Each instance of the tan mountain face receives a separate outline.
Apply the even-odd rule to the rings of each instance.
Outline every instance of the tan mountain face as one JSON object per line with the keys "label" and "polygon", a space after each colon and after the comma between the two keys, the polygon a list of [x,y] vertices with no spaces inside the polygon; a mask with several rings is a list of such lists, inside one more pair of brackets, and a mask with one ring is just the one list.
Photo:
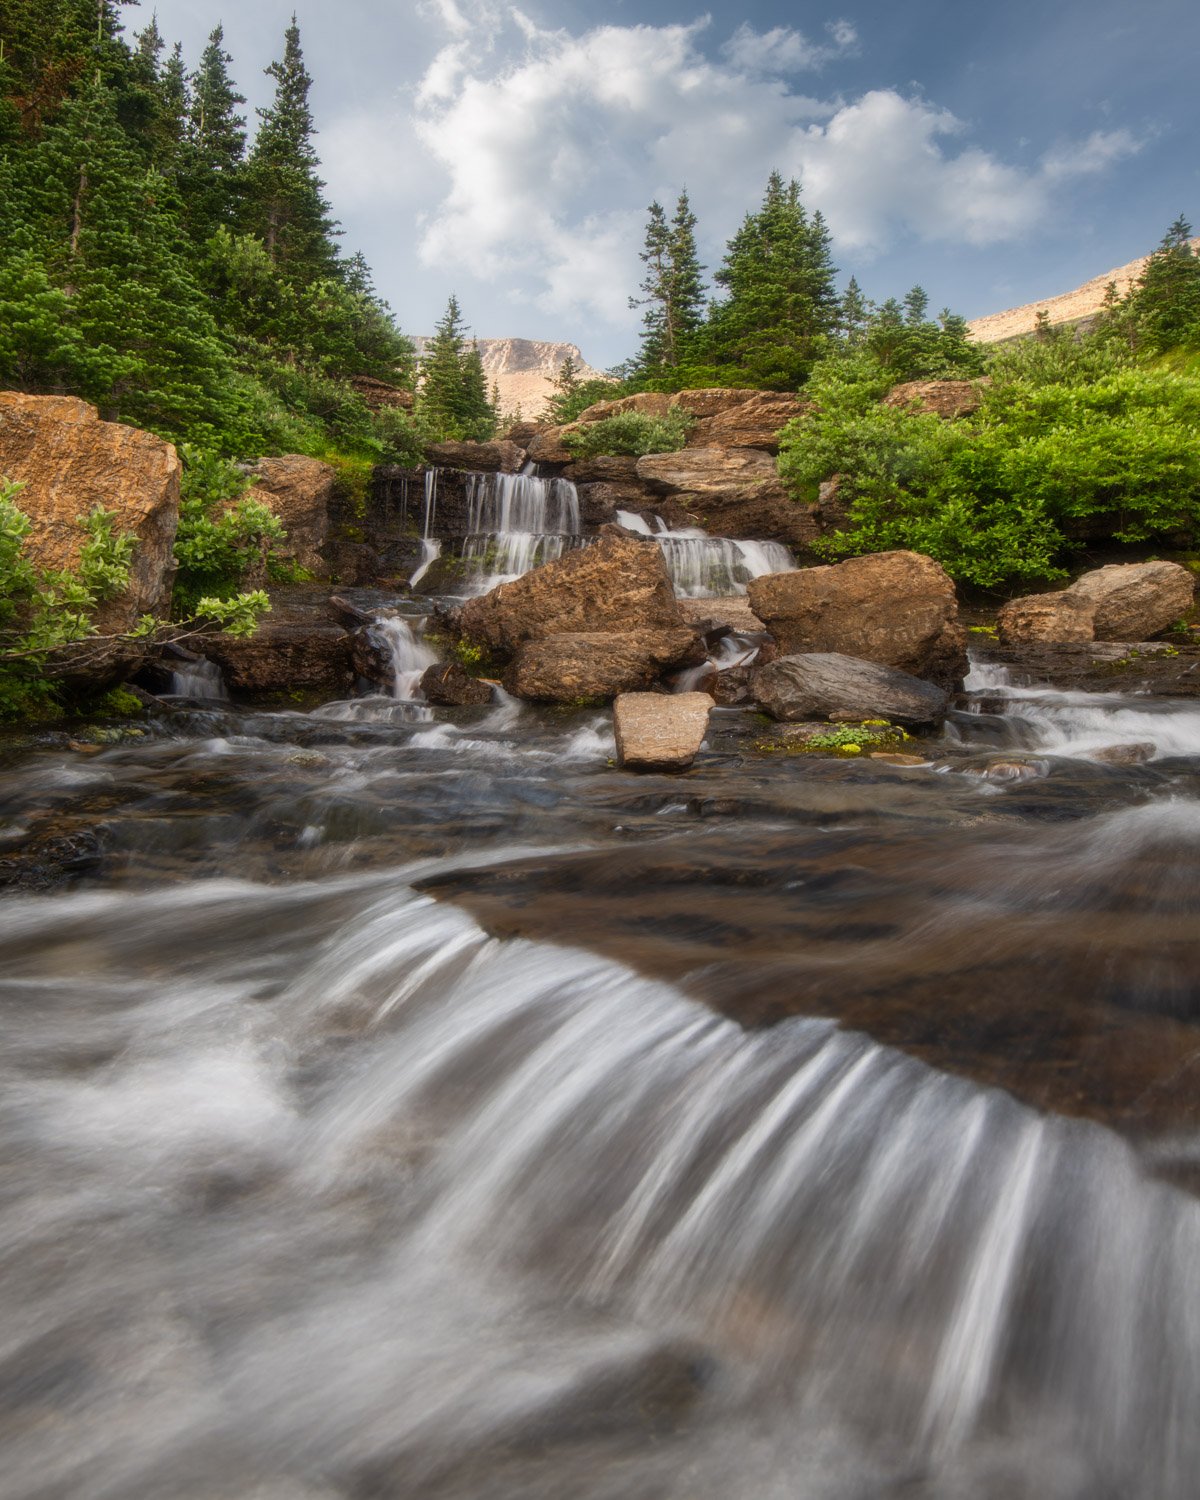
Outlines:
{"label": "tan mountain face", "polygon": [[[977,341],[993,343],[1031,333],[1035,327],[1039,313],[1044,309],[1053,325],[1074,322],[1097,314],[1102,309],[1109,284],[1115,284],[1118,295],[1124,295],[1141,275],[1150,256],[1144,256],[1100,275],[1071,291],[973,320],[968,325],[971,337]],[[1200,249],[1200,236],[1191,241],[1193,249]]]}
{"label": "tan mountain face", "polygon": [[[581,380],[601,378],[603,373],[587,365],[578,347],[569,343],[512,338],[477,340],[489,385],[494,381],[499,389],[502,412],[512,415],[519,406],[524,419],[537,419],[552,392],[553,386],[563,363],[569,357],[574,358]],[[413,340],[420,355],[429,341],[427,336],[417,336]]]}

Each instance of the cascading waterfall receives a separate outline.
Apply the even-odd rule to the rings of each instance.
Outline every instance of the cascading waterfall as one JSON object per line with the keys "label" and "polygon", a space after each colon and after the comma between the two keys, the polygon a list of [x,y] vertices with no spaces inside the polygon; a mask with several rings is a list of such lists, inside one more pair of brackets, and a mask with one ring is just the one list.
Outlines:
{"label": "cascading waterfall", "polygon": [[556,560],[582,542],[579,502],[575,484],[563,478],[545,479],[531,472],[518,474],[478,473],[467,475],[468,532],[461,549],[471,590],[482,593],[503,582],[507,582],[544,563]]}
{"label": "cascading waterfall", "polygon": [[617,510],[617,521],[627,529],[654,539],[660,547],[677,596],[692,598],[719,597],[746,593],[749,580],[771,573],[795,571],[797,563],[788,548],[778,542],[716,538],[699,528],[669,529],[661,517],[655,516],[653,527],[639,513]]}
{"label": "cascading waterfall", "polygon": [[419,683],[426,669],[438,660],[437,653],[424,640],[412,621],[398,616],[376,618],[369,627],[371,635],[387,652],[391,661],[393,673],[393,697],[402,700],[413,700],[419,698]]}
{"label": "cascading waterfall", "polygon": [[441,556],[442,542],[433,535],[437,514],[438,469],[431,468],[426,470],[424,480],[421,551],[418,566],[409,579],[409,587],[414,588],[419,584],[435,561]]}
{"label": "cascading waterfall", "polygon": [[171,674],[170,695],[208,702],[228,702],[229,695],[222,671],[218,665],[201,656],[194,661],[180,662]]}

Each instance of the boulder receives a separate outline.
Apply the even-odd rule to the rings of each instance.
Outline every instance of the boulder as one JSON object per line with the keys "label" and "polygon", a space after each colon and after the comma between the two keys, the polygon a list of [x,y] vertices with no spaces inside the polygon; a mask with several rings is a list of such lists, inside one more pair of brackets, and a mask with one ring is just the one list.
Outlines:
{"label": "boulder", "polygon": [[1189,570],[1178,564],[1164,561],[1153,561],[1136,564],[1110,565],[1083,575],[1065,592],[1094,605],[1095,640],[1136,642],[1153,638],[1189,612],[1194,602],[1195,579]]}
{"label": "boulder", "polygon": [[748,599],[742,595],[711,598],[679,599],[678,606],[684,620],[699,627],[715,625],[722,625],[735,632],[751,634],[765,632],[766,626],[754,613]]}
{"label": "boulder", "polygon": [[563,465],[571,463],[575,455],[562,442],[564,434],[578,429],[576,423],[544,428],[531,439],[527,451],[528,459],[538,464]]}
{"label": "boulder", "polygon": [[636,474],[653,492],[701,497],[737,491],[744,492],[748,487],[777,481],[775,461],[766,453],[756,448],[732,448],[711,446],[686,448],[670,453],[645,455],[637,460]]}
{"label": "boulder", "polygon": [[824,530],[816,506],[797,503],[777,476],[773,457],[758,448],[690,447],[671,453],[644,456],[638,460],[637,473],[649,493],[647,501],[671,520],[671,510],[687,518],[682,524],[700,525],[714,535],[775,540],[801,551],[811,546]]}
{"label": "boulder", "polygon": [[642,392],[621,398],[595,403],[581,412],[577,420],[580,424],[589,424],[630,412],[634,412],[657,418],[665,417],[672,403],[672,398],[668,393]]}
{"label": "boulder", "polygon": [[374,411],[390,409],[412,410],[414,403],[413,392],[409,389],[396,386],[367,375],[354,375],[349,377],[348,382],[367,407]]}
{"label": "boulder", "polygon": [[495,652],[510,653],[525,643],[564,633],[608,633],[681,627],[682,620],[659,547],[654,542],[633,537],[617,528],[605,528],[594,545],[572,552],[462,605],[457,627],[466,636]]}
{"label": "boulder", "polygon": [[909,409],[919,413],[935,414],[945,419],[952,420],[973,414],[981,405],[984,390],[991,382],[985,377],[972,380],[916,380],[897,385],[884,399],[884,405]]}
{"label": "boulder", "polygon": [[687,439],[688,447],[718,446],[755,448],[778,453],[778,434],[786,424],[811,408],[791,394],[744,389],[679,391],[670,400],[671,407],[685,411],[695,420]]}
{"label": "boulder", "polygon": [[272,607],[251,637],[237,637],[215,632],[199,637],[194,643],[199,651],[221,668],[231,691],[247,693],[273,693],[320,689],[333,692],[348,691],[354,680],[352,636],[337,622],[337,608],[330,605],[327,591],[312,585],[293,585],[271,590]]}
{"label": "boulder", "polygon": [[514,442],[504,440],[487,442],[442,442],[429,445],[425,452],[430,467],[472,472],[518,473],[525,462],[527,453]]}
{"label": "boulder", "polygon": [[323,552],[329,532],[330,505],[334,495],[336,472],[331,465],[303,455],[284,455],[261,459],[249,473],[253,485],[247,497],[265,503],[281,521],[287,533],[287,540],[277,549],[307,571],[320,574],[327,570]]}
{"label": "boulder", "polygon": [[1084,642],[1093,640],[1095,605],[1090,601],[1066,590],[1014,599],[1000,609],[996,622],[997,634],[1002,644],[1015,646],[1037,642]]}
{"label": "boulder", "polygon": [[599,482],[626,486],[640,494],[646,493],[637,478],[638,459],[631,455],[599,455],[595,457],[574,461],[563,475],[577,484]]}
{"label": "boulder", "polygon": [[668,695],[649,693],[623,693],[614,702],[614,725],[618,764],[628,769],[651,771],[683,771],[690,767],[703,742],[713,704],[711,697],[705,693],[690,692]]}
{"label": "boulder", "polygon": [[420,681],[420,692],[429,703],[445,706],[475,706],[491,703],[494,693],[490,683],[471,676],[459,662],[451,661],[438,663],[427,668]]}
{"label": "boulder", "polygon": [[76,398],[35,396],[0,391],[0,477],[24,484],[16,502],[32,524],[24,545],[25,554],[37,569],[54,570],[76,567],[85,534],[79,522],[98,506],[113,513],[116,534],[132,533],[137,539],[128,585],[120,595],[101,604],[95,616],[97,631],[104,635],[127,632],[143,614],[167,615],[174,572],[172,551],[179,517],[180,464],[174,445],[137,428],[100,419],[96,408]]}
{"label": "boulder", "polygon": [[960,687],[967,670],[966,632],[959,622],[955,585],[941,566],[928,557],[908,551],[892,551],[785,574],[766,575],[750,582],[747,592],[752,609],[762,619],[784,654],[815,652],[841,654],[884,665],[932,681],[951,691]]}
{"label": "boulder", "polygon": [[936,685],[879,663],[831,652],[784,655],[755,672],[751,687],[758,705],[775,719],[787,722],[800,722],[821,719],[840,721],[880,719],[908,727],[940,724],[948,707],[948,695]]}
{"label": "boulder", "polygon": [[524,700],[563,703],[606,701],[620,694],[649,688],[668,670],[701,662],[704,656],[703,644],[691,629],[678,627],[646,627],[616,632],[589,631],[561,633],[523,643],[504,676],[504,688]]}
{"label": "boulder", "polygon": [[511,424],[504,432],[497,434],[498,440],[511,442],[523,449],[527,450],[533,438],[546,429],[551,424],[522,420]]}

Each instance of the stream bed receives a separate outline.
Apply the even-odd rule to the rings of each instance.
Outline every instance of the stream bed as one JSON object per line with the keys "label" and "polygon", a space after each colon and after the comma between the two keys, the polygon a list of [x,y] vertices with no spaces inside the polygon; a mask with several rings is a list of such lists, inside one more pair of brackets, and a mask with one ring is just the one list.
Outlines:
{"label": "stream bed", "polygon": [[1200,1435],[1200,702],[1012,687],[1001,670],[978,664],[966,704],[915,766],[757,751],[762,726],[741,709],[716,709],[706,749],[686,777],[632,776],[614,769],[610,715],[518,706],[447,710],[380,695],[288,712],[204,702],[85,742],[47,733],[0,746],[4,852],[47,838],[74,852],[52,881],[7,894],[0,910],[0,1439],[10,1500],[1136,1500],[1195,1500]]}

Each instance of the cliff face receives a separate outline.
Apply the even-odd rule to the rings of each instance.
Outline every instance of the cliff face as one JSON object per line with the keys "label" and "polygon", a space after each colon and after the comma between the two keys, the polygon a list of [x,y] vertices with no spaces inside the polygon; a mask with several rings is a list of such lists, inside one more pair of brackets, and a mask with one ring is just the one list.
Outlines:
{"label": "cliff face", "polygon": [[[1072,323],[1098,314],[1102,309],[1109,283],[1115,283],[1119,295],[1124,295],[1141,274],[1150,256],[1144,256],[1095,277],[1074,290],[973,320],[968,325],[971,337],[980,342],[994,343],[1028,334],[1034,330],[1039,312],[1045,310],[1052,324]],[[1200,250],[1200,237],[1191,240],[1192,248]]]}
{"label": "cliff face", "polygon": [[[578,347],[574,344],[516,338],[480,339],[478,343],[489,384],[495,381],[499,388],[502,410],[511,414],[519,405],[523,418],[530,419],[538,417],[550,393],[561,366],[568,357],[573,358],[583,379],[599,378],[603,373],[586,364]],[[418,336],[413,340],[420,355],[428,341],[427,336]]]}

